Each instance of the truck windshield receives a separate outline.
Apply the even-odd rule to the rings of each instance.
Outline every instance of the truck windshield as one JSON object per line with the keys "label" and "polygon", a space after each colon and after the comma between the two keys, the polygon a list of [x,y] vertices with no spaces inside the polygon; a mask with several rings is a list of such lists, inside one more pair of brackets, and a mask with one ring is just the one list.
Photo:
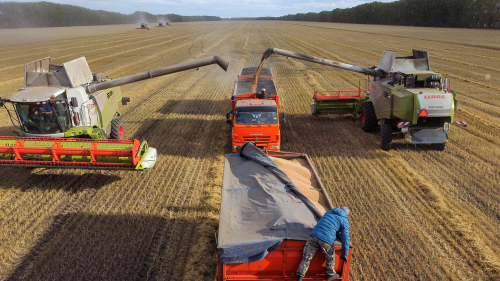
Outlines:
{"label": "truck windshield", "polygon": [[61,133],[71,128],[71,123],[67,104],[63,101],[56,101],[44,104],[24,103],[16,103],[16,109],[19,115],[24,131],[28,133],[39,134],[50,134]]}
{"label": "truck windshield", "polygon": [[277,116],[277,112],[257,112],[251,111],[253,112],[238,112],[236,113],[236,117],[235,124],[241,124],[258,125],[273,124],[277,124],[278,122]]}

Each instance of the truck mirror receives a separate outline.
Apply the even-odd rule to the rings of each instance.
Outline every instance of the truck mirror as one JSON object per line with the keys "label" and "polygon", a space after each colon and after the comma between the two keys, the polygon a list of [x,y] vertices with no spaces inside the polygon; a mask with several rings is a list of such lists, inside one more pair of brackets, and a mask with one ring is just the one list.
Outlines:
{"label": "truck mirror", "polygon": [[130,102],[130,98],[126,97],[122,98],[122,105],[127,105],[128,102]]}
{"label": "truck mirror", "polygon": [[78,107],[78,101],[76,97],[72,97],[70,103],[72,107]]}
{"label": "truck mirror", "polygon": [[286,123],[287,115],[287,114],[288,113],[285,112],[281,113],[280,119],[280,123]]}

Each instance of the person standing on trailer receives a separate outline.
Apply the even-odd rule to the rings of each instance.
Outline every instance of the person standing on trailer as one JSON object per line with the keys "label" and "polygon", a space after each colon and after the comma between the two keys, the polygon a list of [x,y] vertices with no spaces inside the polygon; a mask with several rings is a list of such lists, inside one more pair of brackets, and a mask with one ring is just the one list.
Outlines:
{"label": "person standing on trailer", "polygon": [[342,254],[340,259],[347,263],[347,258],[349,251],[350,244],[349,229],[350,224],[347,217],[351,211],[345,206],[341,208],[335,208],[326,212],[316,225],[310,235],[304,247],[302,260],[296,274],[297,274],[297,281],[302,281],[313,257],[319,248],[323,250],[326,260],[326,270],[327,276],[326,280],[334,280],[341,277],[336,273],[334,268],[335,264],[335,251],[334,242],[338,234],[342,243]]}
{"label": "person standing on trailer", "polygon": [[262,88],[261,92],[258,92],[256,95],[257,98],[260,99],[269,99],[271,97],[269,93],[267,93],[265,88]]}

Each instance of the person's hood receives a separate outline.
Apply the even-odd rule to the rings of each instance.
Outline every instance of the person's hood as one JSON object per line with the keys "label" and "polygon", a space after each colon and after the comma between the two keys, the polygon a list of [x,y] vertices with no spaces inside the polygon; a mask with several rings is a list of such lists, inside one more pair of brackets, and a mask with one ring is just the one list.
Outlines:
{"label": "person's hood", "polygon": [[344,210],[343,210],[339,208],[336,208],[332,209],[332,212],[336,215],[341,216],[347,218],[347,215]]}

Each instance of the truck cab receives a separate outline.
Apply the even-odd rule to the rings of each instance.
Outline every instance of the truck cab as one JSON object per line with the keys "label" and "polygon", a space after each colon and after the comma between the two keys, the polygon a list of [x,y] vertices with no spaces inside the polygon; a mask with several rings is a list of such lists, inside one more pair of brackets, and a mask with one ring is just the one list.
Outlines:
{"label": "truck cab", "polygon": [[[250,84],[256,69],[254,66],[250,68],[242,68],[235,83],[232,96],[232,111],[227,113],[227,122],[232,125],[232,144],[233,152],[236,152],[236,147],[242,145],[247,142],[253,142],[256,146],[262,150],[266,150],[279,151],[281,138],[279,122],[285,120],[280,120],[279,101],[278,93],[274,84],[272,73],[270,69],[262,68],[258,86],[259,91],[256,93],[248,93]],[[264,95],[262,89],[266,90]]]}

